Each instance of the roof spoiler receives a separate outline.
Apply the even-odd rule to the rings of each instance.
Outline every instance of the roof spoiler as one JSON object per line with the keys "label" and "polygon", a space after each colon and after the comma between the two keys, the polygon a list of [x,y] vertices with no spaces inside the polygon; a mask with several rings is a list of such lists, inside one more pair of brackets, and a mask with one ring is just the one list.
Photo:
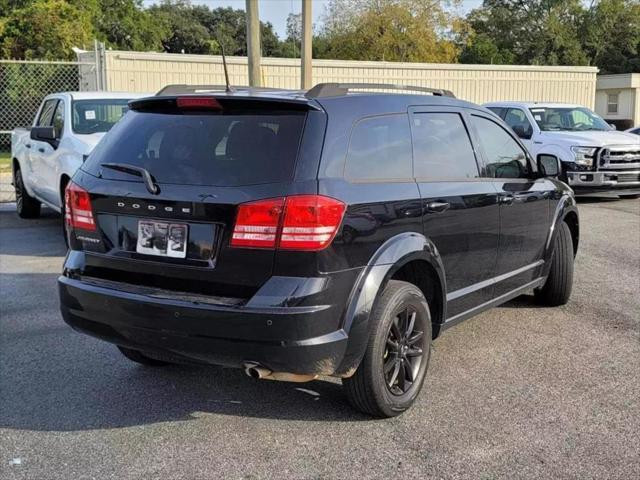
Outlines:
{"label": "roof spoiler", "polygon": [[[273,109],[287,109],[299,111],[321,110],[320,106],[306,98],[301,96],[295,98],[283,96],[224,95],[226,89],[221,91],[213,90],[205,92],[198,91],[199,95],[180,95],[171,90],[169,94],[164,94],[148,97],[132,99],[128,103],[130,109],[135,111],[155,113],[169,113],[193,110],[229,111],[248,109],[266,110]],[[223,95],[218,95],[214,93],[222,93]]]}
{"label": "roof spoiler", "polygon": [[406,91],[424,93],[428,93],[437,96],[445,96],[455,98],[454,94],[448,90],[425,87],[397,84],[361,83],[321,83],[316,85],[304,95],[308,98],[321,98],[341,96],[347,95],[352,90],[383,90]]}
{"label": "roof spoiler", "polygon": [[[226,85],[198,85],[176,84],[172,84],[164,87],[155,94],[155,96],[172,96],[184,94],[201,94],[223,92],[228,92],[228,89]],[[234,86],[233,91],[278,91],[284,89],[274,88],[260,87],[238,86]]]}

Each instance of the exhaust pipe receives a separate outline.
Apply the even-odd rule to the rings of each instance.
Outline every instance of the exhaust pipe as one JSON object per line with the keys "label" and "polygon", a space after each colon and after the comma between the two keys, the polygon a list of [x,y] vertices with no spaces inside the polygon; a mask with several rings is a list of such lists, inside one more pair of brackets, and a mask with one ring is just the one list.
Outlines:
{"label": "exhaust pipe", "polygon": [[274,372],[253,362],[246,362],[244,365],[244,371],[246,375],[255,379],[260,379],[291,382],[307,382],[316,379],[319,375],[311,374],[298,374],[283,372]]}
{"label": "exhaust pipe", "polygon": [[244,367],[245,373],[249,376],[256,379],[262,379],[266,378],[273,373],[271,370],[261,367],[257,364],[253,363],[246,363]]}

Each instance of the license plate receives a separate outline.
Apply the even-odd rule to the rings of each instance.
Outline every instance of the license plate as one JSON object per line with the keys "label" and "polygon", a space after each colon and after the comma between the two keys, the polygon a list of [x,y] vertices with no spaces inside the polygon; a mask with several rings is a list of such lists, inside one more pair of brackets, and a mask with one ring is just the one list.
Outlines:
{"label": "license plate", "polygon": [[179,258],[185,258],[188,232],[188,226],[184,224],[178,224],[162,222],[146,221],[139,221],[138,226],[138,237],[136,249],[137,252],[143,254]]}

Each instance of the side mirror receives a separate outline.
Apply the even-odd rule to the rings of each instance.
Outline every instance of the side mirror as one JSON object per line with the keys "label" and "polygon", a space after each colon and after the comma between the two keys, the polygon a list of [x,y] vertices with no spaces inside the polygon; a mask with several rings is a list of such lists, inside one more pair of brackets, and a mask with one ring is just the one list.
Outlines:
{"label": "side mirror", "polygon": [[609,125],[611,128],[611,130],[615,130],[613,131],[617,130],[617,128],[615,124],[611,123]]}
{"label": "side mirror", "polygon": [[532,135],[532,133],[531,129],[526,129],[521,125],[515,125],[512,129],[517,136],[522,139],[531,139]]}
{"label": "side mirror", "polygon": [[554,178],[560,176],[560,165],[559,160],[555,156],[543,154],[539,154],[537,160],[538,170],[541,176],[546,177],[552,177]]}
{"label": "side mirror", "polygon": [[33,140],[37,140],[45,142],[51,145],[55,149],[57,149],[59,142],[59,138],[56,131],[55,127],[51,126],[47,126],[45,127],[32,127],[30,134],[30,138]]}
{"label": "side mirror", "polygon": [[30,134],[30,138],[33,140],[37,140],[46,142],[50,143],[56,141],[56,135],[55,128],[51,126],[47,126],[43,127],[32,127]]}

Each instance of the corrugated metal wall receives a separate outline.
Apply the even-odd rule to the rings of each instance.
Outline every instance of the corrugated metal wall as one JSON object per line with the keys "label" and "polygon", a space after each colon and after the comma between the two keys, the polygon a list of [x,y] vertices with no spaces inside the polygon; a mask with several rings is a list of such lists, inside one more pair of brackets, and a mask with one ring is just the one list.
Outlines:
{"label": "corrugated metal wall", "polygon": [[[566,67],[427,64],[384,62],[369,62],[326,60],[313,60],[313,83],[328,82],[367,82],[411,84],[452,90],[457,97],[478,103],[502,100],[522,100],[572,102],[594,108],[597,67]],[[214,56],[105,51],[106,89],[113,91],[155,92],[167,84],[224,84],[224,79],[221,56]],[[285,88],[300,88],[300,61],[296,59],[262,58],[263,82],[265,86]],[[247,86],[247,57],[229,57],[227,60],[231,84]]]}

